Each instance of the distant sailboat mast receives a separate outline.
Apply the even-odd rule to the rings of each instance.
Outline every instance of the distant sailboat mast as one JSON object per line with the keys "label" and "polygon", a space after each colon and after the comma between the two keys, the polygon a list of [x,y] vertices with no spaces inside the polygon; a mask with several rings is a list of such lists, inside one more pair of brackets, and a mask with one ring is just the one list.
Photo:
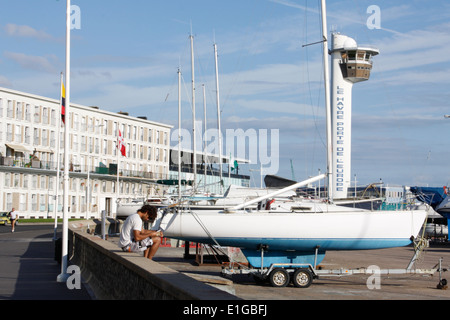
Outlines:
{"label": "distant sailboat mast", "polygon": [[208,192],[207,191],[207,164],[208,160],[207,151],[207,142],[206,144],[207,138],[207,114],[206,95],[206,91],[205,84],[202,85],[203,94],[204,124],[204,131],[203,148],[204,156],[203,160],[204,168],[204,193]]}
{"label": "distant sailboat mast", "polygon": [[193,127],[192,131],[193,135],[192,140],[193,138],[193,160],[192,164],[194,175],[193,188],[194,192],[196,191],[197,187],[197,157],[196,134],[196,115],[195,92],[195,77],[194,54],[194,38],[191,31],[190,39],[191,47],[191,62],[192,84],[192,107],[193,123]]}
{"label": "distant sailboat mast", "polygon": [[220,194],[223,194],[222,171],[222,142],[221,121],[220,100],[219,87],[218,66],[218,57],[217,46],[215,43],[214,45],[215,62],[216,78],[216,95],[217,111],[218,131],[219,147],[218,145],[219,151],[219,163],[220,185]]}
{"label": "distant sailboat mast", "polygon": [[178,199],[179,197],[178,202],[182,201],[181,200],[181,71],[182,70],[178,69]]}

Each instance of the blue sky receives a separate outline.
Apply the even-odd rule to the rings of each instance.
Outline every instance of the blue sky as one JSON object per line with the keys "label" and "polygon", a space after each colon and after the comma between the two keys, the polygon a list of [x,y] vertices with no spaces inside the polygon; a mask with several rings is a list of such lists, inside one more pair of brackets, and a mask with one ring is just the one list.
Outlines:
{"label": "blue sky", "polygon": [[[325,171],[325,134],[321,46],[317,45],[305,48],[301,45],[321,40],[318,1],[305,0],[183,1],[174,0],[160,1],[137,0],[131,1],[73,0],[72,4],[81,8],[81,29],[72,31],[72,102],[95,106],[115,112],[126,111],[135,116],[146,116],[151,120],[177,125],[177,70],[180,65],[183,73],[183,126],[189,130],[192,120],[190,109],[190,57],[189,36],[191,29],[195,39],[197,102],[197,116],[200,121],[203,117],[202,83],[207,87],[208,127],[216,124],[213,42],[218,44],[219,57],[222,129],[279,129],[280,138],[278,175],[291,178],[291,160],[298,181]],[[328,27],[353,38],[360,44],[370,44],[379,47],[381,54],[374,59],[374,67],[370,81],[355,85],[353,93],[353,138],[352,171],[360,184],[382,181],[398,185],[443,186],[449,183],[450,142],[447,137],[450,119],[444,119],[444,114],[450,114],[449,98],[450,64],[450,2],[441,0],[431,1],[338,0],[328,2]],[[58,99],[59,73],[65,69],[65,0],[0,0],[0,86]],[[367,26],[367,7],[377,5],[381,11],[381,29],[370,30]],[[259,182],[258,173],[252,172],[253,177]],[[247,168],[259,169],[257,164]]]}

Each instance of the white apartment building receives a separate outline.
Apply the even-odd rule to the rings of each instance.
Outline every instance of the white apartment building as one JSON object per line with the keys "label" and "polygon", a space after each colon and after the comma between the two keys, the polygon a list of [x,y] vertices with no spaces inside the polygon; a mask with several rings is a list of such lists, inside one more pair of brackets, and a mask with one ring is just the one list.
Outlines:
{"label": "white apartment building", "polygon": [[[70,165],[69,218],[99,218],[102,210],[106,210],[108,216],[113,216],[116,209],[117,201],[126,202],[135,198],[145,198],[162,191],[162,187],[155,184],[156,180],[165,179],[169,173],[170,125],[149,121],[144,117],[132,117],[123,112],[115,113],[71,103],[65,123],[70,129],[69,153]],[[14,207],[21,218],[47,218],[62,217],[63,205],[64,127],[59,128],[60,120],[60,101],[3,88],[0,88],[0,211],[9,211]],[[118,154],[117,145],[119,129],[122,134],[126,148],[126,157]],[[58,136],[60,140],[60,158],[58,154]],[[59,158],[61,167],[57,171]],[[60,171],[59,185],[57,175]],[[117,163],[120,169],[117,175]],[[54,205],[58,197],[58,206]]]}

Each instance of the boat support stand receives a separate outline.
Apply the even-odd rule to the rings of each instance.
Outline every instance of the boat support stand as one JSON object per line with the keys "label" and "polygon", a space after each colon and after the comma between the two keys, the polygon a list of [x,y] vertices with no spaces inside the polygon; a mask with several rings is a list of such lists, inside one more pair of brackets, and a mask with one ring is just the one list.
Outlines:
{"label": "boat support stand", "polygon": [[447,289],[447,280],[442,278],[443,272],[449,271],[449,268],[443,268],[443,258],[440,258],[438,264],[430,269],[419,269],[413,268],[414,263],[416,262],[423,248],[422,245],[415,246],[415,253],[406,269],[379,269],[365,268],[347,269],[343,268],[339,269],[318,269],[316,264],[319,247],[315,247],[315,254],[314,265],[309,264],[281,263],[275,263],[264,269],[264,252],[268,251],[268,247],[264,245],[259,245],[258,249],[261,253],[261,268],[244,268],[222,267],[222,275],[226,277],[238,274],[244,274],[253,275],[258,282],[268,280],[275,287],[283,287],[288,285],[291,280],[296,287],[303,288],[309,287],[312,283],[313,279],[317,279],[321,276],[335,276],[336,277],[354,275],[374,275],[372,274],[387,275],[422,274],[433,275],[439,271],[439,283],[437,286],[438,289]]}

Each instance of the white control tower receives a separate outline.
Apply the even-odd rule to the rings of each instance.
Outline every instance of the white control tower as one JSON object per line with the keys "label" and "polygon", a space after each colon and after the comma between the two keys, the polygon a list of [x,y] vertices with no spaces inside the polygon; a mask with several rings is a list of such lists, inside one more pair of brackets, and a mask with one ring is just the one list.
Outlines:
{"label": "white control tower", "polygon": [[334,199],[343,199],[348,198],[348,189],[350,185],[351,173],[351,162],[352,96],[352,92],[353,84],[364,81],[369,80],[372,67],[372,57],[379,54],[379,50],[371,47],[359,47],[354,39],[348,37],[337,33],[332,33],[332,47],[330,51],[332,63],[331,69],[332,75],[331,92],[332,124],[333,148],[333,176],[334,174],[333,191]]}

